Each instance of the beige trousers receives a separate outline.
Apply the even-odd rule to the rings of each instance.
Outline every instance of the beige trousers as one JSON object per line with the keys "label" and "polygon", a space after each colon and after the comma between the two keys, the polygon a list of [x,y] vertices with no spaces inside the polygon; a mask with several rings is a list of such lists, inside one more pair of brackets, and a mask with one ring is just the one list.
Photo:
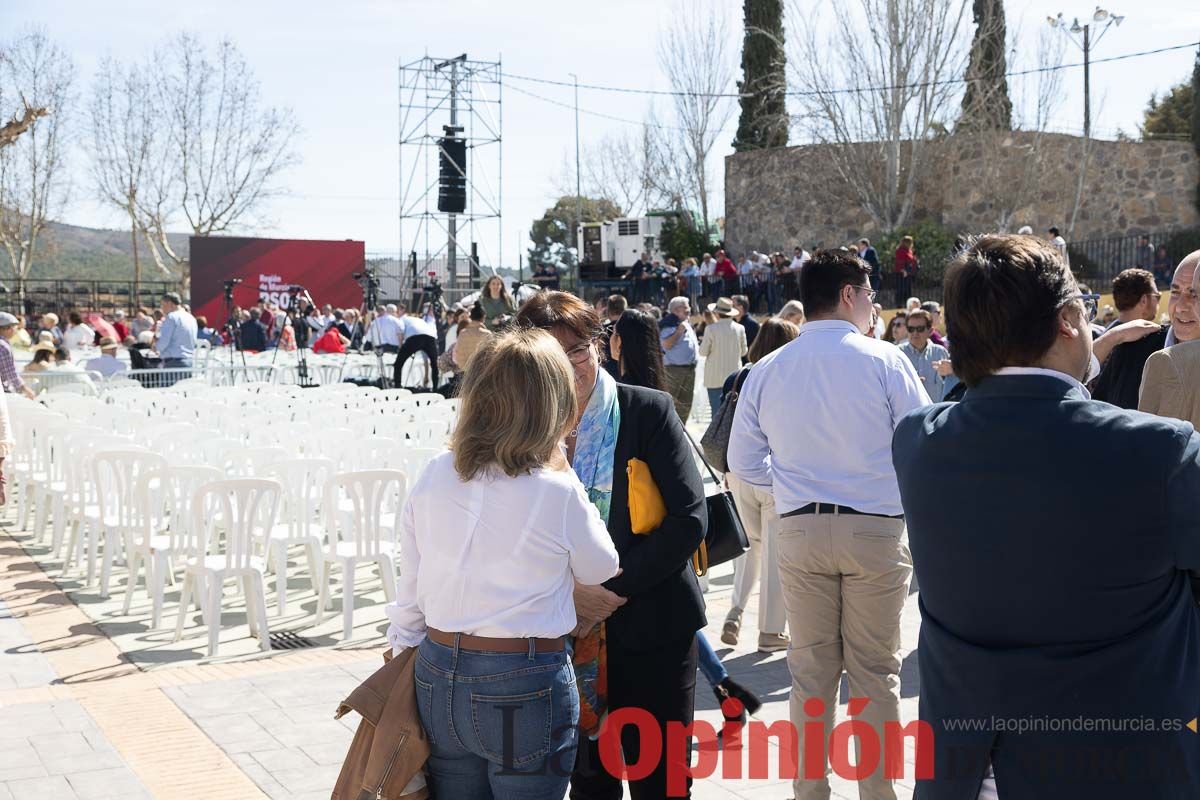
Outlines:
{"label": "beige trousers", "polygon": [[727,472],[726,479],[745,529],[750,547],[748,552],[734,561],[734,586],[728,618],[740,619],[761,573],[762,581],[759,598],[758,619],[759,632],[765,634],[783,634],[786,628],[786,618],[780,582],[777,550],[779,519],[771,490],[750,484]]}
{"label": "beige trousers", "polygon": [[[822,514],[785,517],[780,520],[779,543],[780,576],[791,639],[787,660],[792,679],[790,717],[798,732],[799,754],[804,754],[804,723],[820,720],[805,713],[804,701],[816,697],[824,702],[825,752],[833,728],[842,672],[847,673],[850,697],[870,699],[864,711],[857,718],[869,722],[883,742],[885,722],[899,720],[900,618],[907,597],[912,564],[903,520],[875,516]],[[796,800],[827,800],[831,794],[828,763],[823,777],[806,781],[801,757],[801,770],[794,787]],[[858,784],[861,800],[896,800],[893,782],[884,778],[882,760],[875,773]],[[854,763],[859,763],[857,737]]]}

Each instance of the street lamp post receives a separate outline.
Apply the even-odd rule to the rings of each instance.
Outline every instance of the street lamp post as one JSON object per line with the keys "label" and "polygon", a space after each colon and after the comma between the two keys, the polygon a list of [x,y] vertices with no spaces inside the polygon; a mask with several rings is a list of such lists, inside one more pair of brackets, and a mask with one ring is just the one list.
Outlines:
{"label": "street lamp post", "polygon": [[[1068,28],[1064,16],[1061,12],[1055,17],[1046,17],[1051,27],[1061,31],[1078,47],[1082,50],[1084,58],[1084,140],[1090,139],[1091,129],[1090,98],[1090,51],[1111,27],[1120,25],[1126,17],[1117,15],[1097,6],[1091,21],[1081,25],[1077,17]],[[1093,37],[1093,26],[1099,27]]]}
{"label": "street lamp post", "polygon": [[575,263],[575,284],[577,292],[580,278],[580,262],[582,254],[579,249],[579,244],[582,221],[582,207],[580,161],[579,113],[578,84],[577,74],[570,73],[574,81],[575,141],[576,202],[576,220],[575,241],[577,252]]}

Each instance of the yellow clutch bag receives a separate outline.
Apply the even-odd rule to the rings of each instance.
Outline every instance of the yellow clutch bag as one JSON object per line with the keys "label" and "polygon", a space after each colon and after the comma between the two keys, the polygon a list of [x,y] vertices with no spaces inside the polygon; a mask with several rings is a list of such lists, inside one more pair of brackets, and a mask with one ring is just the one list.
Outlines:
{"label": "yellow clutch bag", "polygon": [[647,534],[657,529],[661,524],[666,515],[665,503],[646,462],[632,457],[627,464],[628,490],[628,503],[630,512],[632,533],[637,534]]}

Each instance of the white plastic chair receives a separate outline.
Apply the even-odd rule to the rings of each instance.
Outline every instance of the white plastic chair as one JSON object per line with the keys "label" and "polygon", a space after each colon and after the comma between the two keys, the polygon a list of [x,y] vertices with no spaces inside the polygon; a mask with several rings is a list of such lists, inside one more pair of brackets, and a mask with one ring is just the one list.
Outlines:
{"label": "white plastic chair", "polygon": [[[167,467],[166,460],[162,455],[139,449],[98,450],[92,458],[91,464],[97,502],[94,516],[86,512],[88,520],[103,540],[103,556],[100,580],[100,596],[106,598],[116,549],[129,541],[137,521],[137,502],[134,496],[138,481],[147,472]],[[131,572],[129,580],[132,584],[136,576]]]}
{"label": "white plastic chair", "polygon": [[251,448],[240,444],[224,451],[217,465],[226,477],[254,477],[270,466],[288,460],[291,456],[284,448],[277,446]]}
{"label": "white plastic chair", "polygon": [[446,419],[418,419],[409,427],[408,432],[410,443],[418,448],[427,448],[444,449],[447,444],[447,438],[449,434],[450,420]]}
{"label": "white plastic chair", "polygon": [[281,483],[284,488],[283,505],[283,524],[274,526],[267,534],[264,545],[268,566],[274,569],[277,611],[279,615],[285,614],[287,606],[287,550],[294,545],[304,545],[308,560],[311,585],[316,588],[323,574],[323,555],[324,539],[319,510],[324,497],[324,488],[334,473],[334,461],[323,458],[304,458],[273,464],[266,470],[267,474]]}
{"label": "white plastic chair", "polygon": [[[395,523],[385,528],[385,508],[396,508],[399,497],[406,492],[407,479],[404,472],[396,470],[366,470],[335,475],[326,485],[323,505],[329,542],[323,567],[317,610],[317,624],[321,623],[331,602],[330,592],[331,572],[334,565],[340,565],[342,572],[343,639],[352,639],[355,586],[355,570],[358,563],[373,562],[378,566],[385,597],[390,602],[396,597],[395,550]],[[349,510],[344,510],[339,499],[344,496],[349,500]]]}
{"label": "white plastic chair", "polygon": [[100,542],[98,493],[92,469],[92,457],[101,450],[136,449],[129,439],[115,435],[83,431],[68,435],[66,451],[69,457],[65,463],[65,476],[66,494],[64,502],[66,524],[69,528],[61,574],[66,575],[73,564],[78,565],[83,562],[85,542],[87,546],[87,562],[85,574],[85,586],[91,586],[94,582],[96,559]]}
{"label": "white plastic chair", "polygon": [[70,457],[70,448],[67,441],[71,435],[85,429],[82,423],[73,421],[63,421],[39,427],[35,445],[42,451],[39,455],[39,462],[46,472],[35,485],[36,497],[33,532],[35,541],[39,543],[43,540],[48,518],[53,520],[53,532],[51,540],[51,551],[58,551],[65,529],[66,508],[65,503],[68,489],[66,481],[66,464]]}
{"label": "white plastic chair", "polygon": [[[203,585],[202,616],[208,627],[208,656],[213,658],[218,652],[224,582],[230,578],[240,579],[245,596],[248,622],[252,634],[257,635],[261,650],[269,652],[270,644],[264,585],[265,560],[258,555],[256,545],[275,524],[283,488],[278,481],[265,479],[232,479],[203,484],[195,493],[192,503],[193,525],[191,533],[195,538],[188,548],[194,553],[186,565],[174,640],[181,640],[192,593]],[[216,533],[224,529],[223,541]]]}
{"label": "white plastic chair", "polygon": [[193,554],[188,551],[188,546],[197,539],[192,533],[194,523],[191,506],[197,489],[205,484],[220,480],[221,474],[217,468],[205,466],[172,466],[146,472],[139,479],[134,493],[138,508],[136,525],[130,529],[126,539],[126,551],[129,564],[129,579],[127,583],[122,614],[128,615],[139,572],[145,566],[145,583],[152,602],[151,629],[160,628],[166,582],[175,582],[171,558],[182,555],[185,559]]}

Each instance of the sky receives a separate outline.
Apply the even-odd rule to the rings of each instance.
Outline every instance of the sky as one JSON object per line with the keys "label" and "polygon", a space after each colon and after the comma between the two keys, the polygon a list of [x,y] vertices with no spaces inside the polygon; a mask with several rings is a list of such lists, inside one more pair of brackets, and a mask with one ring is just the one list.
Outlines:
{"label": "sky", "polygon": [[[0,0],[0,30],[7,34],[30,25],[42,27],[76,60],[81,109],[100,58],[137,60],[171,34],[187,29],[212,44],[225,35],[234,39],[257,74],[268,103],[292,107],[302,130],[295,146],[301,162],[282,176],[288,195],[271,201],[264,213],[269,223],[246,233],[281,237],[365,240],[368,252],[383,255],[399,253],[399,65],[427,55],[502,61],[505,73],[569,81],[573,71],[582,83],[660,90],[669,88],[656,56],[659,31],[681,12],[726,14],[736,64],[742,31],[740,0],[610,0],[600,3],[571,0],[297,0]],[[527,245],[527,228],[553,203],[555,179],[574,156],[575,136],[572,89],[507,79],[503,94],[502,222],[498,230],[482,231],[484,249],[499,252],[489,260],[512,267]],[[1102,135],[1120,129],[1134,134],[1148,96],[1190,76],[1194,48],[1092,67],[1093,128]],[[1097,45],[1094,59],[1200,40],[1200,4],[1192,0],[1145,0],[1137,5],[1108,7],[1128,18]],[[639,127],[594,115],[598,113],[638,121],[648,106],[645,96],[580,90],[582,144]],[[1089,18],[1095,4],[1073,0],[1008,0],[1009,27],[1018,32],[1018,60],[1027,58],[1047,15]],[[82,146],[74,149],[72,197],[61,221],[96,227],[121,227],[121,217],[95,201]],[[1064,74],[1063,94],[1051,120],[1056,129],[1080,131],[1082,127],[1082,69]],[[736,128],[736,108],[713,154],[718,170]],[[788,13],[808,14],[821,0],[793,0]],[[1066,62],[1080,61],[1080,53],[1068,46]],[[522,89],[562,104],[558,106],[518,92]]]}

